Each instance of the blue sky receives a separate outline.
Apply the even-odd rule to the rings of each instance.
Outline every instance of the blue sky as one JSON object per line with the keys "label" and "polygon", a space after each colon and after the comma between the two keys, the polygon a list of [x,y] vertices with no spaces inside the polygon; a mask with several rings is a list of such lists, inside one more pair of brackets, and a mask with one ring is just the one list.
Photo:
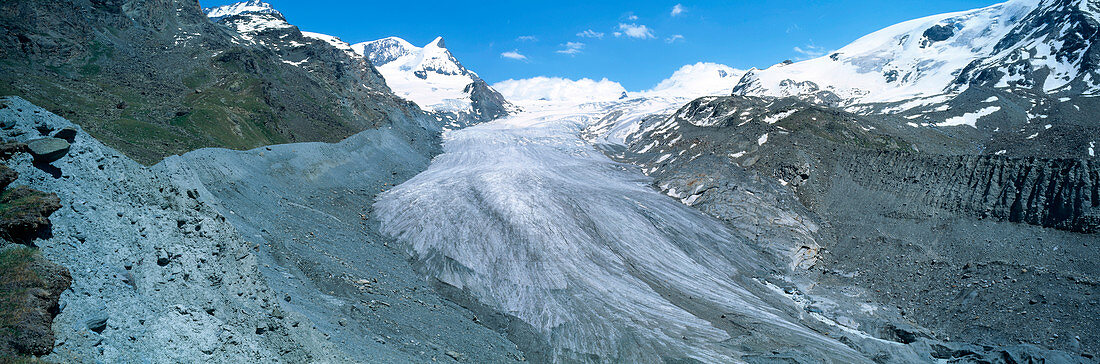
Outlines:
{"label": "blue sky", "polygon": [[[648,89],[683,65],[703,61],[725,64],[737,68],[766,67],[787,59],[798,60],[841,47],[863,35],[893,24],[929,15],[988,6],[998,1],[960,0],[890,1],[856,0],[826,1],[571,1],[428,1],[268,0],[293,24],[304,30],[337,36],[351,44],[395,35],[420,46],[439,36],[445,37],[447,47],[468,68],[480,74],[487,82],[542,76],[616,80],[629,90]],[[225,5],[235,1],[201,0],[203,6]],[[501,55],[516,52],[527,59],[514,59]]]}

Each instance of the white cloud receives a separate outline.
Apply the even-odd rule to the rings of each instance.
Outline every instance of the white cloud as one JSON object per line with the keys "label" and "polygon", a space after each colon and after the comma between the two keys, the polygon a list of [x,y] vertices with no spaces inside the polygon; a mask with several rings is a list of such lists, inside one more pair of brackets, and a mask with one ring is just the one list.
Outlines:
{"label": "white cloud", "polygon": [[674,17],[682,14],[687,10],[681,5],[683,4],[675,4],[677,5],[673,6],[670,12],[670,15]]}
{"label": "white cloud", "polygon": [[510,79],[493,84],[492,87],[503,95],[507,100],[515,102],[547,101],[564,102],[586,102],[615,100],[620,98],[626,90],[618,83],[605,78],[598,81],[586,78],[578,80],[574,80],[556,77],[535,77],[527,79],[516,80]]}
{"label": "white cloud", "polygon": [[823,55],[827,52],[824,48],[817,46],[811,43],[801,47],[793,47],[794,51],[803,55],[807,57],[818,57]]}
{"label": "white cloud", "polygon": [[580,42],[568,42],[562,45],[564,48],[556,51],[555,53],[566,54],[573,56],[579,53],[581,53],[581,49],[586,45]]}
{"label": "white cloud", "polygon": [[536,36],[532,35],[523,35],[525,36],[521,36],[517,37],[517,40],[520,41],[538,41],[538,39]]}
{"label": "white cloud", "polygon": [[616,32],[615,35],[618,36],[624,35],[628,37],[642,39],[655,38],[652,30],[645,25],[640,25],[632,23],[631,24],[619,23],[619,30],[622,32]]}
{"label": "white cloud", "polygon": [[642,94],[661,96],[673,96],[693,98],[716,95],[726,95],[730,93],[733,87],[740,79],[746,71],[715,63],[701,62],[695,64],[685,65],[673,73],[669,78],[662,81],[650,90],[642,91]]}
{"label": "white cloud", "polygon": [[601,39],[604,37],[605,33],[601,32],[598,32],[591,29],[587,29],[587,30],[577,33],[576,36],[586,38],[594,38]]}
{"label": "white cloud", "polygon": [[624,15],[624,18],[630,21],[635,21],[639,19],[640,18],[633,13],[634,12],[629,12]]}
{"label": "white cloud", "polygon": [[613,32],[613,34],[615,37],[619,37],[623,34],[620,32]]}
{"label": "white cloud", "polygon": [[524,61],[528,60],[527,56],[526,56],[518,52],[518,50],[512,50],[514,51],[510,51],[501,53],[501,57],[508,59]]}
{"label": "white cloud", "polygon": [[678,41],[683,41],[685,36],[678,34],[672,36],[665,39],[666,43],[670,43],[668,44],[674,43]]}

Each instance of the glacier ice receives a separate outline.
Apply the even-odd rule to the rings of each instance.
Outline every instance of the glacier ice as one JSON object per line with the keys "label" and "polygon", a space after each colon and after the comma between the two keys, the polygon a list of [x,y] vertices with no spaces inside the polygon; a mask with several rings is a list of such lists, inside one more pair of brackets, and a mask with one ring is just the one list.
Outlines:
{"label": "glacier ice", "polygon": [[612,161],[578,137],[583,128],[608,112],[597,108],[565,113],[556,111],[530,112],[446,134],[444,149],[427,170],[380,196],[375,206],[383,232],[402,241],[425,276],[461,289],[482,304],[523,321],[548,343],[553,361],[651,362],[682,359],[716,362],[740,361],[745,353],[790,353],[845,362],[866,362],[856,351],[807,327],[799,310],[755,279],[767,270],[760,248],[730,232],[725,226],[651,188],[647,177],[632,168]]}

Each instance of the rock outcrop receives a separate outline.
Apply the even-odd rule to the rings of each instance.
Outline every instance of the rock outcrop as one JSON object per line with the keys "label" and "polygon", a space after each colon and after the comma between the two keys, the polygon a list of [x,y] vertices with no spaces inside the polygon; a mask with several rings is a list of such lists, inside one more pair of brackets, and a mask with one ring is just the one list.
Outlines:
{"label": "rock outcrop", "polygon": [[22,186],[12,188],[6,188],[0,196],[0,238],[15,242],[27,242],[38,236],[41,232],[50,226],[49,215],[61,208],[60,201],[54,193],[46,193]]}
{"label": "rock outcrop", "polygon": [[860,115],[798,100],[732,96],[702,98],[665,117],[647,118],[626,140],[626,147],[607,147],[607,154],[642,167],[660,190],[765,242],[777,240],[773,236],[796,237],[802,242],[776,252],[791,257],[790,265],[816,282],[799,290],[820,313],[886,340],[915,342],[884,326],[882,319],[864,320],[860,309],[841,304],[853,297],[866,297],[869,307],[892,312],[929,329],[930,342],[947,339],[995,345],[982,348],[963,344],[941,345],[933,357],[950,360],[979,360],[1003,356],[1088,363],[1098,350],[1095,321],[1067,323],[1074,317],[1092,317],[1100,313],[1092,298],[1100,293],[1095,247],[1100,207],[1097,164],[1094,158],[1048,158],[977,155],[981,150],[943,130],[900,125],[896,116]]}
{"label": "rock outcrop", "polygon": [[60,311],[58,302],[62,292],[70,286],[71,278],[68,270],[47,260],[33,248],[10,245],[0,248],[0,357],[6,360],[19,357],[29,357],[46,355],[52,351],[55,341],[52,325],[54,318]]}
{"label": "rock outcrop", "polygon": [[888,152],[865,152],[851,158],[841,168],[846,168],[856,182],[865,188],[888,190],[906,200],[954,211],[979,218],[990,218],[1086,233],[1100,232],[1100,164],[1093,160],[1022,158],[1010,158],[994,156],[936,156],[923,154]]}

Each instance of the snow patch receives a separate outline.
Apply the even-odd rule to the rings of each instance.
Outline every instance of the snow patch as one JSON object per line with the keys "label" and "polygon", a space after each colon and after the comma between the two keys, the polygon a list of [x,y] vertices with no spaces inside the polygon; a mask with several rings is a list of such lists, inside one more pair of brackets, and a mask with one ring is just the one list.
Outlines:
{"label": "snow patch", "polygon": [[792,109],[784,111],[765,117],[764,121],[769,124],[773,124],[786,118],[801,110],[797,109]]}
{"label": "snow patch", "polygon": [[971,113],[967,113],[960,116],[949,118],[942,123],[936,124],[939,126],[952,126],[967,125],[972,127],[976,127],[976,122],[981,118],[997,112],[1001,109],[999,106],[990,106]]}

